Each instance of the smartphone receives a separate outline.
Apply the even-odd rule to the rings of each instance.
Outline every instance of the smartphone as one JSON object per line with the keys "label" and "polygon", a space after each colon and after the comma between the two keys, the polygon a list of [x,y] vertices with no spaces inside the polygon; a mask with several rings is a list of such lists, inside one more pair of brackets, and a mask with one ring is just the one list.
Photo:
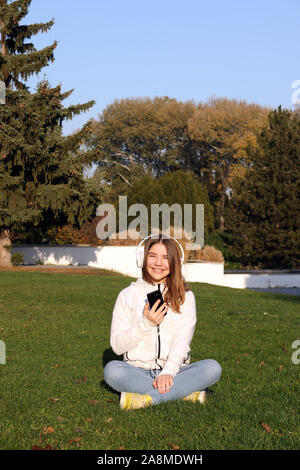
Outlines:
{"label": "smartphone", "polygon": [[164,301],[163,298],[162,294],[160,290],[156,290],[152,292],[147,294],[147,297],[149,302],[150,308],[151,309],[157,300],[160,300],[160,302],[157,307],[156,310],[162,305]]}

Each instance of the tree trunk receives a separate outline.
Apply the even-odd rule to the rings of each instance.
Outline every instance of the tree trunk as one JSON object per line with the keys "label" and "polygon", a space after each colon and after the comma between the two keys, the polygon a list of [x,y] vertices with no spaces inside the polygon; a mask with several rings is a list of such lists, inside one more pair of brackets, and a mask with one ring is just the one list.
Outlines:
{"label": "tree trunk", "polygon": [[0,233],[0,266],[4,267],[11,266],[12,266],[11,258],[11,254],[9,250],[5,247],[7,246],[10,247],[11,245],[11,241],[9,235],[9,230],[5,230]]}
{"label": "tree trunk", "polygon": [[228,181],[230,172],[228,166],[226,166],[221,169],[220,173],[221,179],[221,195],[219,211],[219,230],[224,232],[225,228],[224,212],[225,204],[226,190],[228,185]]}
{"label": "tree trunk", "polygon": [[[4,27],[4,21],[1,21],[0,23],[1,39],[1,53],[4,58],[7,54],[6,35],[6,33]],[[7,80],[8,78],[7,69],[6,64],[2,64],[1,69],[3,79],[6,87],[8,86]],[[0,6],[2,6],[1,3]]]}
{"label": "tree trunk", "polygon": [[223,188],[222,189],[221,199],[220,203],[219,216],[219,229],[220,231],[224,231],[224,210],[225,200],[225,196]]}
{"label": "tree trunk", "polygon": [[221,178],[221,196],[219,210],[219,229],[220,231],[224,231],[224,212],[225,200],[225,196],[226,184],[225,186],[226,178],[225,180],[224,170],[220,172]]}

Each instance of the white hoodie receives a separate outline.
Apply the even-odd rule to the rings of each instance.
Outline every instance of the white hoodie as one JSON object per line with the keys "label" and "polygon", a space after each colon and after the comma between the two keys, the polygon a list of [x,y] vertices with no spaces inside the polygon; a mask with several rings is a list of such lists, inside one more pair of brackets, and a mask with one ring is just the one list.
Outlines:
{"label": "white hoodie", "polygon": [[185,301],[180,307],[181,313],[176,313],[169,307],[168,311],[160,325],[156,326],[144,316],[143,311],[147,298],[147,293],[158,289],[158,284],[150,284],[139,278],[119,293],[114,307],[111,328],[110,343],[113,350],[117,355],[123,355],[123,360],[134,366],[149,370],[154,369],[162,369],[159,375],[170,375],[174,377],[178,372],[181,366],[190,363],[190,344],[194,333],[196,322],[196,307],[194,295],[192,291],[185,292]]}

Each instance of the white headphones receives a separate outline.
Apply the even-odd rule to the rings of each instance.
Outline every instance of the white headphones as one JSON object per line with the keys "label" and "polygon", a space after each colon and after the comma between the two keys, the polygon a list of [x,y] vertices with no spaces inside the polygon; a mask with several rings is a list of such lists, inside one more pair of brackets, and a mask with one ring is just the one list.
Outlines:
{"label": "white headphones", "polygon": [[[142,240],[137,247],[136,252],[136,261],[137,267],[141,268],[143,267],[144,257],[144,246],[140,246],[149,238],[154,237],[158,240],[158,234],[151,234]],[[166,235],[162,234],[162,238],[171,239],[175,240],[180,248],[182,256],[180,257],[181,265],[183,265],[184,259],[184,251],[182,247],[178,241],[173,237]]]}

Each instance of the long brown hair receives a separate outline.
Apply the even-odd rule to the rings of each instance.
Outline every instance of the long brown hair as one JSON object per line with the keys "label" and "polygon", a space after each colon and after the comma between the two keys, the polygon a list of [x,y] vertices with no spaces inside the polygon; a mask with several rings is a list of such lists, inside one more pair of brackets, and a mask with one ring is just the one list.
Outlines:
{"label": "long brown hair", "polygon": [[149,275],[146,268],[148,253],[152,246],[157,243],[162,243],[166,248],[168,258],[170,274],[168,276],[166,281],[167,287],[167,291],[164,296],[165,302],[171,307],[174,312],[180,313],[180,306],[185,302],[185,292],[190,290],[183,277],[181,270],[181,264],[179,247],[175,240],[171,238],[165,238],[161,235],[155,238],[150,238],[145,242],[144,249],[144,258],[142,270],[143,279],[147,282],[153,283],[152,279]]}

